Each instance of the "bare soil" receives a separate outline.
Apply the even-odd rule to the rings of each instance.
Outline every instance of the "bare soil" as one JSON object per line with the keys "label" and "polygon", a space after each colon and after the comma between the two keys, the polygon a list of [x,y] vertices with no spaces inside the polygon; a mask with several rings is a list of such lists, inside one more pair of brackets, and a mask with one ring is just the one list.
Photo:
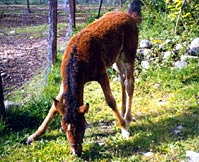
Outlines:
{"label": "bare soil", "polygon": [[[48,49],[47,38],[47,31],[43,31],[41,34],[39,30],[38,33],[27,33],[16,34],[15,28],[22,27],[22,28],[27,27],[40,25],[45,24],[47,29],[48,19],[48,6],[40,5],[35,6],[31,6],[31,13],[27,13],[26,6],[20,5],[1,5],[0,8],[0,75],[2,76],[4,91],[5,94],[11,93],[11,92],[20,87],[25,83],[29,81],[35,74],[40,72],[46,66]],[[91,8],[87,6],[77,5],[77,15],[76,19],[77,23],[87,22],[86,21],[89,16],[86,11],[90,10]],[[64,5],[58,5],[58,22],[64,22],[68,23],[68,19],[66,13],[66,9]],[[59,32],[58,39],[58,43],[65,41],[65,36],[67,32],[67,28],[65,31]],[[35,38],[34,34],[40,35]],[[92,5],[92,10],[94,7]]]}
{"label": "bare soil", "polygon": [[[25,83],[29,81],[35,74],[41,72],[45,68],[47,60],[48,47],[47,38],[47,33],[45,33],[47,30],[43,31],[44,33],[32,33],[26,33],[16,34],[15,28],[20,27],[27,27],[39,25],[44,24],[48,24],[48,8],[44,7],[43,8],[37,7],[31,7],[32,14],[27,13],[23,6],[1,6],[0,13],[0,71],[0,75],[2,76],[4,91],[5,94],[11,93],[11,92],[20,87]],[[58,22],[68,22],[66,16],[62,14],[61,16],[58,16]],[[58,45],[60,41],[64,41],[65,37],[65,33],[61,34],[59,32]],[[35,34],[40,35],[35,37]],[[64,31],[67,32],[67,29]]]}
{"label": "bare soil", "polygon": [[[5,93],[9,92],[21,86],[26,82],[37,72],[43,67],[45,66],[46,62],[46,57],[47,41],[44,39],[40,38],[36,40],[37,39],[31,39],[26,36],[21,38],[17,38],[17,41],[15,36],[5,36],[7,37],[1,36],[0,51],[0,72],[2,77],[3,83],[3,85]],[[1,40],[6,40],[6,42],[5,43]]]}

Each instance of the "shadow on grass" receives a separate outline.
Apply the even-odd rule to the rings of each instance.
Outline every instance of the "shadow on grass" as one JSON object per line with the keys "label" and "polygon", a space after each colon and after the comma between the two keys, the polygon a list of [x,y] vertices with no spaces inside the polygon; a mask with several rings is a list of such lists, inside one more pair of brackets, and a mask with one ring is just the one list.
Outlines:
{"label": "shadow on grass", "polygon": [[[143,116],[143,120],[147,120],[146,124],[134,124],[130,128],[131,136],[129,140],[117,140],[113,141],[109,144],[100,145],[99,143],[95,143],[91,144],[89,148],[83,153],[82,158],[86,160],[95,161],[101,159],[106,159],[110,160],[114,157],[126,158],[136,154],[140,154],[142,152],[148,152],[152,150],[154,152],[167,153],[164,147],[160,148],[162,144],[166,146],[170,143],[181,141],[197,136],[199,136],[199,129],[198,131],[199,123],[199,117],[198,119],[199,110],[197,106],[189,108],[180,115],[176,115],[174,114],[165,119],[163,119],[158,122],[148,121],[150,118],[150,116]],[[182,126],[182,129],[176,133],[175,130],[179,127],[177,126]],[[158,114],[151,114],[151,116],[158,116]]]}
{"label": "shadow on grass", "polygon": [[31,115],[27,113],[20,114],[11,112],[7,112],[9,113],[6,113],[6,117],[5,122],[7,129],[7,130],[14,131],[14,132],[21,131],[25,129],[32,129],[36,127],[41,120],[41,118]]}
{"label": "shadow on grass", "polygon": [[[3,122],[4,126],[4,128],[3,130],[1,129],[0,133],[2,136],[7,135],[18,132],[29,131],[33,129],[36,129],[42,121],[43,119],[44,114],[48,114],[47,113],[49,105],[49,102],[43,103],[40,101],[36,102],[34,102],[29,104],[28,106],[16,108],[16,109],[9,110],[6,112],[5,119]],[[42,108],[43,106],[43,110]]]}
{"label": "shadow on grass", "polygon": [[[179,141],[186,140],[187,138],[191,138],[195,136],[199,136],[199,117],[198,119],[199,110],[197,106],[193,106],[185,110],[179,115],[170,110],[165,113],[174,114],[167,117],[168,118],[161,119],[157,122],[150,121],[155,117],[161,116],[161,114],[155,113],[143,116],[137,120],[143,120],[142,124],[137,123],[133,123],[130,128],[131,136],[129,140],[118,139],[113,137],[118,133],[111,130],[107,130],[112,128],[111,122],[99,123],[101,122],[92,124],[97,128],[105,126],[107,127],[103,130],[100,130],[96,132],[92,132],[87,136],[84,137],[89,139],[94,138],[98,139],[88,146],[86,142],[83,148],[82,159],[89,161],[96,161],[104,159],[109,161],[113,158],[127,158],[140,153],[141,152],[147,152],[152,150],[154,152],[167,153],[164,149],[160,149],[159,145],[165,144],[165,145]],[[4,131],[0,131],[0,134],[3,139],[7,136],[3,133],[6,133],[11,135],[14,131],[16,137],[16,132],[26,132],[30,133],[30,130],[37,129],[39,125],[43,120],[42,113],[46,114],[45,110],[35,110],[40,115],[36,115],[30,111],[17,112],[11,112],[7,114],[7,118],[5,122],[7,127]],[[52,140],[59,137],[61,133],[51,136],[44,136],[45,139]],[[182,130],[177,135],[174,130],[179,126],[182,126]],[[60,120],[59,122],[54,121],[60,125]],[[65,136],[64,132],[61,136]],[[108,140],[110,142],[103,142]],[[114,138],[108,138],[108,136]]]}

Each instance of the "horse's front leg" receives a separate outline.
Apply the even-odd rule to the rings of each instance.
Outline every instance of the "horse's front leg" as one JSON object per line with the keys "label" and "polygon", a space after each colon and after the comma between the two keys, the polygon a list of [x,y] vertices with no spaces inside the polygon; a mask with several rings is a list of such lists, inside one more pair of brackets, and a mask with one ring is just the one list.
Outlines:
{"label": "horse's front leg", "polygon": [[[33,134],[28,137],[25,143],[27,144],[31,144],[32,142],[43,134],[44,134],[50,123],[56,114],[57,112],[57,110],[54,104],[54,101],[46,117],[43,121],[41,125],[39,127]],[[61,85],[60,91],[57,97],[55,98],[60,101],[62,97],[63,92],[63,88]]]}
{"label": "horse's front leg", "polygon": [[115,100],[113,96],[111,91],[108,77],[106,72],[104,72],[104,74],[100,76],[100,79],[98,81],[101,86],[104,93],[105,97],[107,103],[112,109],[113,110],[118,122],[122,132],[123,137],[128,138],[129,138],[130,134],[127,129],[127,124],[126,122],[121,115],[117,107],[116,101]]}
{"label": "horse's front leg", "polygon": [[55,108],[54,103],[53,103],[49,111],[47,116],[46,117],[43,121],[41,125],[39,127],[33,134],[29,136],[26,142],[26,144],[28,144],[32,143],[32,142],[43,134],[44,134],[49,125],[49,124],[57,112]]}

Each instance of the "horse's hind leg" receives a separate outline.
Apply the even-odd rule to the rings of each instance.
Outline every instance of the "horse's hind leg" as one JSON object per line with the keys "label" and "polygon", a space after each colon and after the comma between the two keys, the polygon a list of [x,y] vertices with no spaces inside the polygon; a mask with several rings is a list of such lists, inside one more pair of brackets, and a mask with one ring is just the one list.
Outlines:
{"label": "horse's hind leg", "polygon": [[104,74],[100,76],[100,79],[98,81],[100,84],[104,93],[106,101],[109,106],[110,107],[111,107],[114,112],[115,115],[118,121],[120,128],[121,126],[122,135],[126,138],[128,138],[130,134],[127,130],[126,126],[126,122],[121,115],[117,108],[117,105],[115,100],[113,96],[111,91],[108,77],[105,71]]}
{"label": "horse's hind leg", "polygon": [[115,68],[117,72],[119,75],[122,88],[122,114],[124,118],[125,119],[126,119],[128,126],[132,120],[132,114],[131,109],[132,105],[132,101],[134,89],[134,77],[133,73],[134,67],[133,63],[128,63],[124,62],[121,60],[119,60],[116,64]]}
{"label": "horse's hind leg", "polygon": [[123,118],[125,116],[126,110],[126,98],[125,83],[124,85],[125,80],[125,76],[122,67],[121,69],[122,66],[120,62],[118,62],[114,64],[113,67],[116,71],[118,73],[122,89],[122,113],[121,111]]}
{"label": "horse's hind leg", "polygon": [[126,111],[124,117],[127,121],[127,122],[129,125],[132,120],[132,111],[131,113],[132,106],[132,102],[134,90],[134,67],[133,63],[124,63],[125,73],[125,77],[126,75],[124,83],[126,95]]}
{"label": "horse's hind leg", "polygon": [[[29,144],[39,137],[43,134],[44,134],[50,123],[57,112],[56,108],[55,107],[54,103],[53,103],[45,119],[44,119],[42,123],[36,131],[31,135],[30,135],[25,143],[28,144]],[[55,98],[60,101],[62,97],[63,91],[62,87],[61,85],[60,91],[57,97]]]}

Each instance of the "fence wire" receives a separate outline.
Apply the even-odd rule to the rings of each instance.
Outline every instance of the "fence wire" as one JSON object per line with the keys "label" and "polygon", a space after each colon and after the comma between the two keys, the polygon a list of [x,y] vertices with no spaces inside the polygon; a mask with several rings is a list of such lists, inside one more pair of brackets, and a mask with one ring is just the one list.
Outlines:
{"label": "fence wire", "polygon": [[[21,96],[27,96],[33,94],[30,96],[38,96],[38,93],[42,93],[43,89],[47,83],[48,79],[48,75],[50,71],[51,66],[50,64],[52,61],[50,56],[48,56],[48,34],[49,30],[48,19],[49,6],[48,5],[47,0],[39,1],[30,1],[30,7],[31,13],[27,12],[25,1],[17,0],[17,4],[10,0],[5,3],[1,1],[0,6],[0,73],[2,77],[4,90],[5,98],[15,98],[13,94],[16,90],[20,90]],[[72,32],[72,27],[67,24],[71,24],[71,19],[69,15],[68,0],[59,0],[58,9],[58,24],[64,24],[65,28],[59,29],[58,32],[58,46],[63,43],[65,46],[68,39]],[[76,18],[77,24],[82,23],[86,23],[88,18],[93,15],[93,10],[97,12],[99,3],[99,0],[80,0],[76,2]],[[107,10],[104,8],[112,7],[112,3],[116,1],[112,1],[104,0],[102,10]],[[31,91],[27,92],[23,87],[28,84],[32,84]],[[64,50],[65,47],[61,48]]]}

